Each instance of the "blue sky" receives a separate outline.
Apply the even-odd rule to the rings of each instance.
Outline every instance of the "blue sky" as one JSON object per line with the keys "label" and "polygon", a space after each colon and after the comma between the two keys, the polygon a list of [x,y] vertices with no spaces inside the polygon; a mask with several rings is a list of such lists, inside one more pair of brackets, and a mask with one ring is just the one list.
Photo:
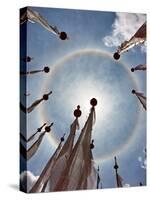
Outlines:
{"label": "blue sky", "polygon": [[[139,72],[131,73],[130,68],[139,64],[144,64],[146,61],[146,53],[141,50],[141,47],[136,47],[127,53],[123,54],[118,62],[114,61],[112,56],[117,48],[116,46],[106,46],[104,38],[111,35],[113,30],[113,25],[117,17],[116,13],[110,12],[70,10],[41,8],[31,8],[37,11],[52,25],[56,25],[60,31],[66,31],[70,39],[67,41],[62,41],[55,35],[50,33],[37,23],[32,24],[28,22],[27,31],[27,54],[34,58],[27,66],[27,70],[41,69],[47,64],[52,70],[49,74],[41,73],[27,77],[27,92],[32,93],[27,99],[27,105],[29,105],[36,99],[41,98],[43,94],[53,90],[53,94],[48,101],[41,104],[32,113],[28,114],[27,123],[28,121],[27,132],[28,138],[44,122],[50,122],[54,121],[54,125],[52,134],[57,142],[64,133],[69,133],[69,127],[74,118],[72,113],[79,103],[83,112],[80,122],[80,128],[82,128],[89,113],[90,106],[89,102],[90,98],[95,97],[99,100],[96,109],[97,119],[93,131],[93,137],[95,141],[95,149],[92,151],[96,160],[96,165],[100,165],[101,178],[104,188],[108,188],[115,187],[115,179],[113,166],[114,162],[113,156],[117,155],[119,166],[119,172],[124,180],[123,184],[127,183],[133,186],[139,185],[139,181],[145,184],[146,180],[145,177],[146,171],[139,164],[138,157],[143,155],[143,149],[146,144],[146,115],[144,110],[139,103],[135,96],[130,93],[134,86],[140,92],[146,93],[146,76],[145,72]],[[37,153],[28,163],[27,168],[35,175],[39,175],[55,148],[46,135]],[[21,98],[23,102],[23,92],[21,92]],[[144,15],[138,15],[140,20]],[[131,20],[133,20],[133,14],[131,14]],[[22,85],[24,80],[21,80]]]}

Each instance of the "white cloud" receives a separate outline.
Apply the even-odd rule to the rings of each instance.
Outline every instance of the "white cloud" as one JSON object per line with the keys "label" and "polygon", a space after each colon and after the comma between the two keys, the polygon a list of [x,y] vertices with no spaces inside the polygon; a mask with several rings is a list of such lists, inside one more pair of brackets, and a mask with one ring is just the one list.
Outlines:
{"label": "white cloud", "polygon": [[142,53],[146,53],[147,47],[147,43],[145,41],[144,45],[141,46],[141,51]]}
{"label": "white cloud", "polygon": [[125,188],[131,187],[130,184],[126,183],[126,185],[125,183],[123,187],[127,187]]}
{"label": "white cloud", "polygon": [[[116,17],[114,22],[112,25],[112,31],[109,36],[105,36],[103,40],[105,45],[109,47],[118,46],[123,42],[126,40],[129,40],[135,33],[141,25],[145,22],[146,18],[147,17],[143,14],[139,14],[123,13],[116,13]],[[143,49],[141,50],[146,50],[144,49]]]}
{"label": "white cloud", "polygon": [[143,156],[139,156],[138,158],[139,164],[140,162],[140,167],[144,169],[146,169],[147,165],[146,152],[144,148],[143,153],[144,155]]}
{"label": "white cloud", "polygon": [[26,188],[25,185],[26,187],[26,183],[27,185],[27,192],[29,192],[33,185],[34,185],[38,178],[38,176],[33,176],[35,175],[31,173],[33,172],[27,171],[25,171],[20,174],[20,179],[22,186],[22,187]]}
{"label": "white cloud", "polygon": [[142,162],[142,157],[140,155],[138,158],[139,163],[140,162]]}

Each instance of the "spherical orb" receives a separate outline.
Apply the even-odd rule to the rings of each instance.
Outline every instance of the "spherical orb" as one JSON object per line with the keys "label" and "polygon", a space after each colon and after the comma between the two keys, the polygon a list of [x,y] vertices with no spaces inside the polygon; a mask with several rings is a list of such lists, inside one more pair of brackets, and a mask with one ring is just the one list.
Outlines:
{"label": "spherical orb", "polygon": [[46,94],[44,94],[43,97],[44,100],[48,100],[48,95]]}
{"label": "spherical orb", "polygon": [[33,59],[31,57],[27,56],[26,58],[26,62],[29,62]]}
{"label": "spherical orb", "polygon": [[113,56],[115,60],[119,60],[120,56],[120,54],[116,52],[115,52]]}
{"label": "spherical orb", "polygon": [[94,98],[93,97],[90,101],[90,103],[93,107],[97,105],[97,100]]}
{"label": "spherical orb", "polygon": [[67,39],[67,35],[66,32],[61,32],[59,36],[61,40],[66,40]]}
{"label": "spherical orb", "polygon": [[46,132],[50,132],[51,128],[50,130],[50,126],[46,126],[45,129]]}
{"label": "spherical orb", "polygon": [[49,67],[47,66],[44,67],[44,72],[47,73],[50,71]]}
{"label": "spherical orb", "polygon": [[61,142],[63,142],[64,141],[64,137],[61,137]]}
{"label": "spherical orb", "polygon": [[115,164],[114,167],[115,171],[116,170],[119,168],[117,164]]}
{"label": "spherical orb", "polygon": [[41,132],[41,128],[38,128],[37,131],[40,132]]}
{"label": "spherical orb", "polygon": [[80,117],[82,113],[80,109],[80,106],[78,105],[76,110],[74,110],[74,116],[76,117]]}
{"label": "spherical orb", "polygon": [[93,139],[90,145],[90,149],[94,149],[95,145],[94,147],[94,141]]}

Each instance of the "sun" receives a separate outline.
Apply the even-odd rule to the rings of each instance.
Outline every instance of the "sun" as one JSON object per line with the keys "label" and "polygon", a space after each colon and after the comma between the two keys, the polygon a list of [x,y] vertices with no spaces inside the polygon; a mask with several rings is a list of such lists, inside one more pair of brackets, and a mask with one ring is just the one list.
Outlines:
{"label": "sun", "polygon": [[[82,111],[83,115],[82,119],[80,121],[84,122],[87,118],[90,110],[90,99],[95,98],[97,99],[98,103],[96,107],[96,120],[98,124],[102,123],[110,116],[113,111],[114,107],[114,103],[116,102],[116,98],[114,98],[111,94],[104,90],[104,85],[97,87],[96,83],[93,82],[91,85],[91,79],[89,80],[82,80],[80,83],[80,87],[76,87],[70,94],[70,97],[67,102],[67,107],[68,105],[71,109],[72,108],[79,104]],[[110,100],[111,98],[111,102]]]}

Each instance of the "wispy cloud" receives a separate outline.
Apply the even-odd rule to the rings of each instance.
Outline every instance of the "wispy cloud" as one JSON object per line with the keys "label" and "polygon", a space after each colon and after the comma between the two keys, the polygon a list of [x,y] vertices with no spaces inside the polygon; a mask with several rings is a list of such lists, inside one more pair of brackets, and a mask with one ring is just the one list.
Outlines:
{"label": "wispy cloud", "polygon": [[38,178],[38,176],[33,176],[35,175],[31,172],[29,171],[25,171],[21,173],[20,178],[21,183],[23,188],[26,188],[26,184],[27,186],[27,192],[29,192],[33,185],[34,185]]}
{"label": "wispy cloud", "polygon": [[125,183],[123,187],[127,187],[125,188],[131,187],[130,184],[126,183],[126,185]]}
{"label": "wispy cloud", "polygon": [[147,47],[147,43],[145,41],[144,45],[141,46],[141,51],[142,53],[146,53]]}
{"label": "wispy cloud", "polygon": [[113,24],[112,25],[112,29],[111,33],[103,38],[104,44],[109,47],[118,46],[123,42],[126,40],[129,40],[135,33],[139,28],[145,21],[146,20],[146,16],[144,14],[140,14],[122,13],[116,13],[116,17]]}
{"label": "wispy cloud", "polygon": [[146,152],[144,148],[143,153],[143,155],[138,157],[138,162],[139,160],[140,166],[141,168],[146,169],[147,165]]}

